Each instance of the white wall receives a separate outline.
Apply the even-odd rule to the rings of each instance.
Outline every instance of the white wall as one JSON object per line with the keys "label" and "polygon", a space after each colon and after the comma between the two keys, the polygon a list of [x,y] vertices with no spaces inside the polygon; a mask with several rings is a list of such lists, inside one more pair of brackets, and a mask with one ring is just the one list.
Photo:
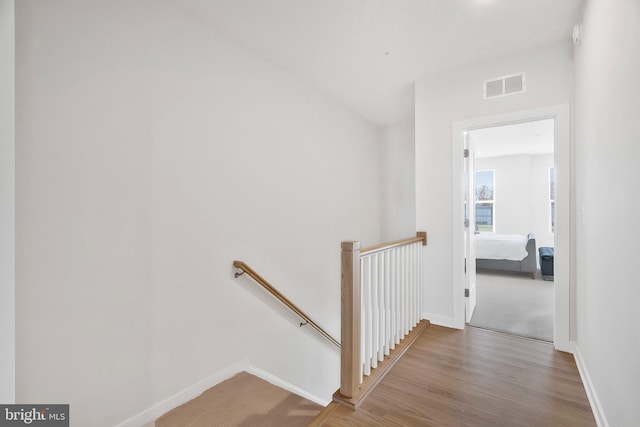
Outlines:
{"label": "white wall", "polygon": [[532,232],[531,227],[530,194],[530,156],[522,155],[518,156],[508,156],[492,158],[476,159],[476,170],[494,170],[494,197],[495,201],[494,210],[494,231],[497,233],[510,234],[514,233],[525,234]]}
{"label": "white wall", "polygon": [[222,37],[161,1],[20,1],[17,6],[16,210],[17,401],[71,403],[72,425],[111,426],[247,357],[252,364],[327,400],[339,384],[339,355],[335,349],[262,293],[248,278],[232,279],[232,260],[245,260],[338,339],[340,328],[340,241],[354,239],[368,245],[380,242],[381,209],[379,136],[377,128],[271,65],[225,41]]}
{"label": "white wall", "polygon": [[14,47],[15,43],[14,24],[14,0],[0,0],[0,164],[0,339],[2,343],[0,347],[0,402],[13,404],[15,397],[14,385],[15,381],[15,252],[14,246],[15,224],[15,153],[14,134],[15,101],[14,76],[15,66]]}
{"label": "white wall", "polygon": [[554,245],[554,238],[550,228],[549,193],[549,168],[553,167],[554,163],[553,154],[547,155],[524,155],[504,156],[476,159],[476,170],[490,169],[495,171],[495,232],[503,234],[523,234],[534,233],[536,237],[536,243],[538,247]]}
{"label": "white wall", "polygon": [[[570,102],[572,95],[572,46],[568,43],[527,52],[454,71],[435,77],[426,77],[416,81],[416,228],[429,230],[429,244],[425,249],[425,268],[428,273],[425,285],[425,313],[433,322],[453,326],[454,308],[452,282],[452,226],[452,147],[451,135],[453,122],[515,111],[566,103]],[[520,94],[487,100],[483,99],[482,82],[488,79],[518,72],[527,72],[527,92]]]}
{"label": "white wall", "polygon": [[551,228],[551,218],[549,196],[549,174],[550,168],[554,167],[554,155],[537,155],[531,157],[531,168],[530,183],[531,187],[530,198],[531,209],[532,229],[536,236],[536,242],[538,247],[548,246],[549,247],[554,247],[554,234]]}
{"label": "white wall", "polygon": [[383,129],[381,139],[381,171],[383,198],[382,207],[383,219],[382,240],[386,242],[403,239],[414,236],[416,232],[415,223],[415,126],[414,121],[410,120]]}
{"label": "white wall", "polygon": [[577,303],[578,316],[577,333],[578,352],[589,375],[597,412],[611,426],[637,425],[640,415],[640,338],[638,302],[640,298],[637,273],[639,232],[637,222],[639,204],[637,198],[640,128],[637,123],[640,107],[640,83],[636,77],[640,68],[640,3],[636,0],[589,0],[585,7],[582,45],[576,48],[575,66],[576,84],[576,123],[577,215],[577,272],[578,276]]}

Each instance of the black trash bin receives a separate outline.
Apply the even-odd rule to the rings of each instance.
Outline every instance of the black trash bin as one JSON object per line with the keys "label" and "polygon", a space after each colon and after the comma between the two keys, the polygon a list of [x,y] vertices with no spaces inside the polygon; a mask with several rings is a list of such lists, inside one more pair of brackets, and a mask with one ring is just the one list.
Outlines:
{"label": "black trash bin", "polygon": [[548,280],[553,280],[554,272],[554,247],[539,247],[540,265],[543,279]]}

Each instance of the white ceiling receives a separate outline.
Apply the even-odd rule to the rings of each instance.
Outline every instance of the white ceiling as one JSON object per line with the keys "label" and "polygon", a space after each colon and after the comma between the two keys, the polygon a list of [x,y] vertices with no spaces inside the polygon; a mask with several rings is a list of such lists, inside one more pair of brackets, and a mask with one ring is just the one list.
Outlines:
{"label": "white ceiling", "polygon": [[474,145],[476,158],[481,158],[527,154],[533,155],[544,154],[552,154],[554,151],[554,119],[541,120],[486,128],[470,131],[470,137]]}
{"label": "white ceiling", "polygon": [[577,22],[582,0],[167,0],[242,46],[292,73],[333,97],[378,126],[393,124],[413,115],[413,83],[417,77],[442,72],[485,60],[570,39],[573,25]]}

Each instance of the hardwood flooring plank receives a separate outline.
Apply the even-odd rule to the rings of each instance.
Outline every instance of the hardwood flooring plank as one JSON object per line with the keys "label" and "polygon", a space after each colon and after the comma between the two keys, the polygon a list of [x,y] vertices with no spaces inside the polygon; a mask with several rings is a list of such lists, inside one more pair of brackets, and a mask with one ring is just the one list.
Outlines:
{"label": "hardwood flooring plank", "polygon": [[414,344],[355,412],[345,407],[336,409],[322,426],[546,426],[595,426],[595,421],[572,355],[555,351],[551,344],[470,327],[462,331],[431,325]]}

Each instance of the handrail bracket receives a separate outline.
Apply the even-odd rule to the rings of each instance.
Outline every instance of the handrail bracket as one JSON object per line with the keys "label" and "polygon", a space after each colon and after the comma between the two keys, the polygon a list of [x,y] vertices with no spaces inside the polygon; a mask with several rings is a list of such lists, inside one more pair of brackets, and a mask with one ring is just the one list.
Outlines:
{"label": "handrail bracket", "polygon": [[334,345],[338,348],[341,347],[340,343],[323,329],[299,308],[283,295],[275,288],[246,264],[243,261],[233,261],[233,266],[242,271],[235,273],[234,277],[237,278],[243,274],[246,273],[256,282],[302,319],[304,322],[300,323],[300,327],[309,324]]}

